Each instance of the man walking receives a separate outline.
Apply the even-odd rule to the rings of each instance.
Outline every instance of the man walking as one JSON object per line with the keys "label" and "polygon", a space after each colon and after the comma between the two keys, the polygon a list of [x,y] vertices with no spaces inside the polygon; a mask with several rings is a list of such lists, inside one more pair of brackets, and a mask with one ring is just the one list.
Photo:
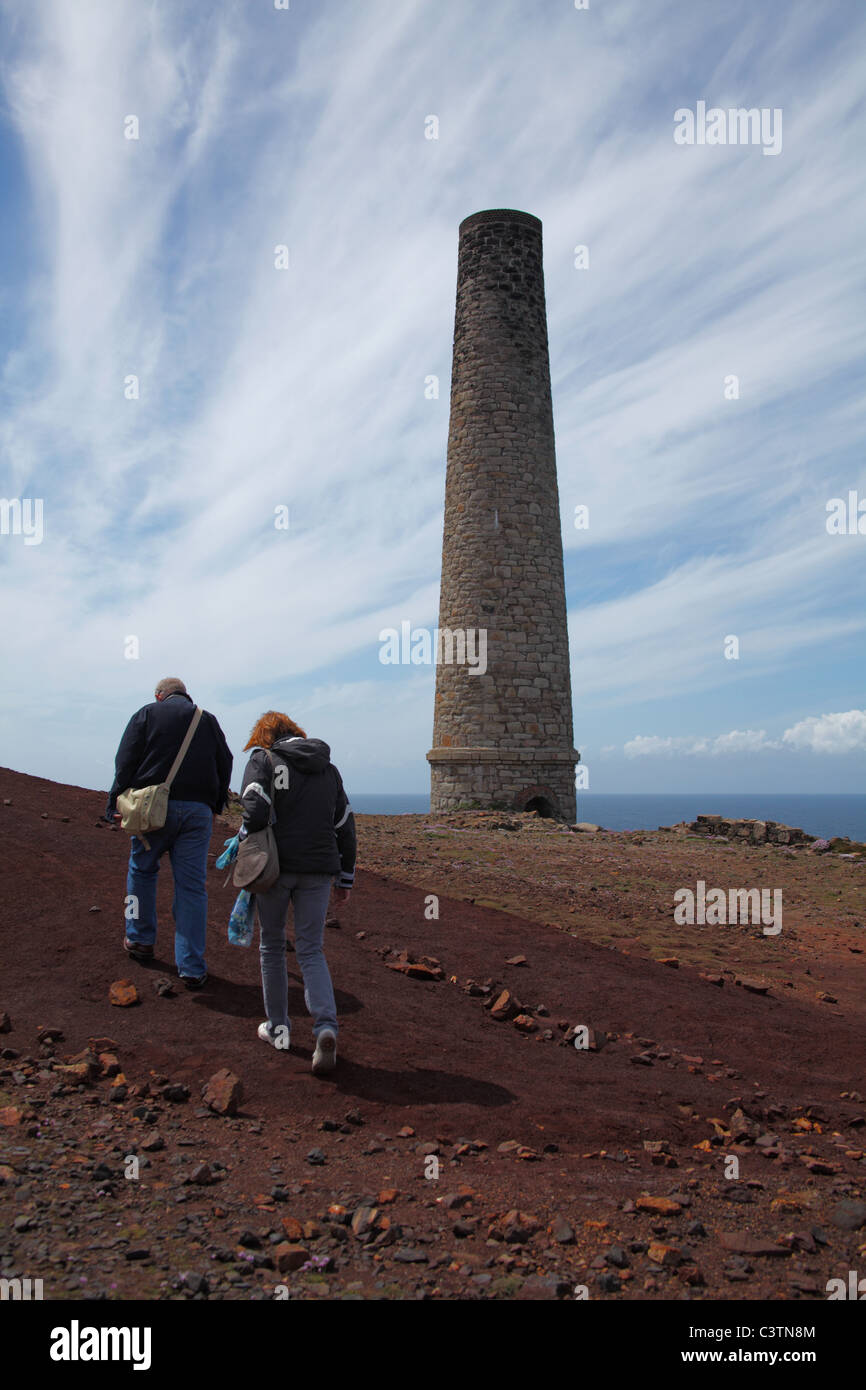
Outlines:
{"label": "man walking", "polygon": [[[156,893],[160,857],[168,850],[174,879],[175,956],[178,973],[188,989],[200,989],[206,982],[205,948],[207,917],[206,867],[214,816],[226,807],[233,759],[216,716],[204,711],[170,789],[165,827],[147,833],[148,849],[140,837],[132,836],[127,881],[127,917],[124,946],[129,956],[141,962],[152,961],[157,930]],[[182,680],[172,676],[157,683],[154,702],[141,708],[130,719],[116,754],[115,775],[104,816],[108,820],[117,820],[116,801],[121,792],[165,782],[196,709]]]}

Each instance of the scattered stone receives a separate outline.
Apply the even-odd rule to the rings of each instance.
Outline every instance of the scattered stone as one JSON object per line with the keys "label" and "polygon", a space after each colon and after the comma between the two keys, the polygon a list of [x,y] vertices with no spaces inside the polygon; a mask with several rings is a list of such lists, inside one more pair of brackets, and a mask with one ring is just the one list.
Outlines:
{"label": "scattered stone", "polygon": [[528,1034],[537,1032],[539,1026],[535,1019],[526,1014],[518,1014],[514,1020],[514,1026],[520,1031]]}
{"label": "scattered stone", "polygon": [[734,981],[735,985],[739,986],[750,992],[760,995],[767,995],[769,992],[769,985],[753,979],[737,976]]}
{"label": "scattered stone", "polygon": [[604,1252],[604,1258],[607,1263],[617,1268],[628,1268],[630,1264],[627,1256],[622,1248],[617,1246],[611,1246],[608,1250]]}
{"label": "scattered stone", "polygon": [[180,1275],[179,1282],[190,1294],[195,1295],[201,1293],[206,1294],[210,1291],[207,1277],[192,1271],[185,1271]]}
{"label": "scattered stone", "polygon": [[405,950],[398,954],[396,960],[386,962],[388,967],[405,975],[410,978],[432,981],[438,981],[444,979],[444,972],[439,961],[435,958],[426,955],[417,959]]}
{"label": "scattered stone", "polygon": [[158,976],[152,982],[152,986],[158,997],[174,997],[176,992],[172,981],[166,976]]}
{"label": "scattered stone", "polygon": [[637,1210],[646,1211],[666,1216],[675,1215],[683,1209],[681,1203],[673,1199],[662,1196],[643,1195],[635,1198],[635,1206]]}
{"label": "scattered stone", "polygon": [[362,1239],[375,1228],[379,1213],[376,1207],[362,1205],[355,1209],[351,1218],[350,1227],[356,1238]]}
{"label": "scattered stone", "polygon": [[658,1241],[654,1241],[649,1244],[648,1253],[648,1258],[655,1263],[667,1267],[674,1267],[680,1264],[684,1258],[681,1251],[674,1246]]}
{"label": "scattered stone", "polygon": [[838,1228],[851,1231],[860,1229],[866,1222],[866,1202],[859,1200],[846,1198],[839,1202],[830,1215],[830,1221]]}
{"label": "scattered stone", "polygon": [[111,984],[109,991],[109,1001],[111,1005],[119,1007],[130,1007],[140,1002],[140,997],[134,982],[127,980],[120,980]]}
{"label": "scattered stone", "polygon": [[505,964],[513,966],[528,966],[527,958],[523,955],[519,954],[505,960]]}
{"label": "scattered stone", "polygon": [[724,1249],[742,1255],[767,1256],[790,1256],[791,1250],[774,1242],[757,1237],[745,1232],[725,1232],[720,1235],[720,1243]]}
{"label": "scattered stone", "polygon": [[309,1259],[309,1250],[304,1245],[285,1242],[281,1242],[273,1249],[273,1257],[276,1263],[278,1270],[282,1273],[300,1269]]}
{"label": "scattered stone", "polygon": [[163,1099],[175,1103],[183,1103],[189,1100],[190,1096],[190,1089],[187,1085],[180,1083],[172,1083],[165,1086],[163,1086],[160,1093]]}
{"label": "scattered stone", "polygon": [[307,1153],[305,1161],[313,1166],[320,1166],[326,1164],[326,1156],[322,1150],[318,1148],[313,1148]]}
{"label": "scattered stone", "polygon": [[494,1002],[490,1010],[490,1016],[498,1021],[506,1021],[516,1015],[519,1011],[509,990],[503,990]]}
{"label": "scattered stone", "polygon": [[488,1239],[503,1240],[508,1243],[520,1244],[528,1242],[537,1232],[541,1227],[539,1222],[531,1215],[513,1208],[497,1221],[491,1224],[488,1229]]}
{"label": "scattered stone", "polygon": [[617,1292],[621,1290],[622,1284],[619,1276],[612,1271],[607,1271],[597,1274],[595,1282],[597,1287],[603,1292]]}
{"label": "scattered stone", "polygon": [[567,1220],[559,1216],[553,1223],[550,1229],[551,1234],[554,1240],[559,1244],[573,1244],[575,1241],[575,1235],[573,1229]]}
{"label": "scattered stone", "polygon": [[465,1188],[459,1191],[448,1193],[436,1200],[448,1211],[461,1209],[460,1208],[471,1204],[474,1194],[471,1189]]}
{"label": "scattered stone", "polygon": [[243,1097],[243,1086],[239,1077],[224,1067],[213,1074],[202,1090],[203,1100],[210,1110],[222,1115],[232,1116],[237,1114],[238,1107]]}

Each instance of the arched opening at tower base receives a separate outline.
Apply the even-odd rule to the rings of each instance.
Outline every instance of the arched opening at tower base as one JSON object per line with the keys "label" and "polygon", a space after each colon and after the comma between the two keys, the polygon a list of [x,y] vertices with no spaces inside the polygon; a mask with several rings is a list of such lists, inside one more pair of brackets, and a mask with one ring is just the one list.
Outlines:
{"label": "arched opening at tower base", "polygon": [[514,800],[513,808],[518,811],[530,812],[534,811],[544,818],[562,819],[562,813],[556,797],[549,787],[537,784],[523,790]]}

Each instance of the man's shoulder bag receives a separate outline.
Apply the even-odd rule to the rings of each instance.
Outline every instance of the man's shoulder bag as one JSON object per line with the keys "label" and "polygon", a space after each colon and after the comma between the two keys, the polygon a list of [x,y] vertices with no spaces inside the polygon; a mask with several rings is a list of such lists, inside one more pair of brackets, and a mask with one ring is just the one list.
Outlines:
{"label": "man's shoulder bag", "polygon": [[196,707],[191,721],[177,755],[164,782],[138,789],[128,789],[118,796],[116,804],[121,816],[122,828],[141,839],[147,850],[151,848],[146,836],[150,832],[165,827],[171,785],[185,757],[202,716],[202,708]]}
{"label": "man's shoulder bag", "polygon": [[239,841],[237,857],[234,865],[233,880],[234,885],[251,893],[264,893],[274,886],[280,874],[279,856],[273,826],[275,818],[274,789],[276,768],[273,756],[264,749],[271,768],[270,799],[271,808],[269,824],[262,830],[249,833]]}

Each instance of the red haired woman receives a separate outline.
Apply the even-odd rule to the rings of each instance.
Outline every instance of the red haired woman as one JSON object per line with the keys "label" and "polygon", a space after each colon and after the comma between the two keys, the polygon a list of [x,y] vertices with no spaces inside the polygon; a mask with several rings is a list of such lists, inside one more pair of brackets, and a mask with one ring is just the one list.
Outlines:
{"label": "red haired woman", "polygon": [[246,747],[251,753],[242,780],[243,836],[272,824],[279,854],[280,877],[270,891],[256,895],[261,931],[260,949],[265,1018],[258,1030],[259,1038],[284,1051],[290,1046],[285,934],[289,903],[293,903],[296,958],[302,970],[306,1007],[313,1019],[315,1046],[312,1067],[315,1074],[333,1071],[336,1064],[337,1020],[333,987],[323,949],[324,923],[333,885],[337,901],[345,902],[354,883],[356,840],[354,818],[337,768],[330,761],[329,745],[311,737],[284,713],[268,711],[256,722]]}

